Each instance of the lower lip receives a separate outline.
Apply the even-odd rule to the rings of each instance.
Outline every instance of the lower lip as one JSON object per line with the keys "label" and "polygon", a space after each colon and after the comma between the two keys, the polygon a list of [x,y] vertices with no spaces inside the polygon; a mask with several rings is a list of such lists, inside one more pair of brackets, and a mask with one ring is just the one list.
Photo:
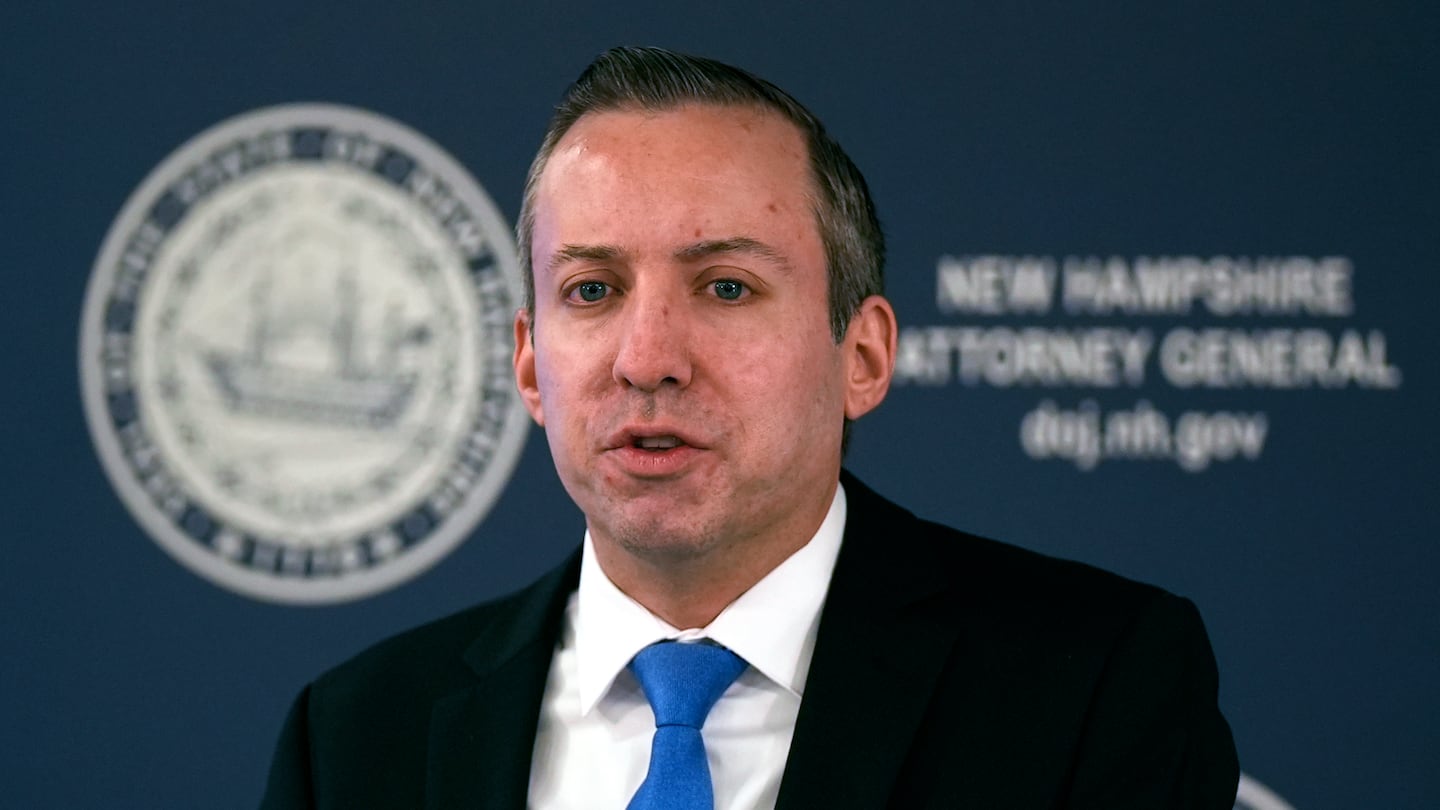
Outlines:
{"label": "lower lip", "polygon": [[699,449],[685,444],[677,447],[659,451],[647,450],[631,446],[612,449],[608,454],[626,474],[640,478],[664,478],[678,475],[694,464],[703,451]]}

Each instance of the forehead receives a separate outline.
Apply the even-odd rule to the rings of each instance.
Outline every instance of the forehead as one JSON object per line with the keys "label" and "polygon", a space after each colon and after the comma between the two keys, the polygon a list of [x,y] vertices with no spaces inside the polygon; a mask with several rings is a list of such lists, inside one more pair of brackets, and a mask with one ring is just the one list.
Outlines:
{"label": "forehead", "polygon": [[557,143],[550,160],[551,164],[564,160],[565,155],[601,150],[619,153],[641,153],[653,159],[704,153],[713,156],[727,156],[733,161],[764,162],[775,168],[787,163],[789,168],[808,173],[808,150],[800,129],[792,122],[775,111],[755,105],[692,102],[657,110],[637,107],[591,112],[580,117]]}
{"label": "forehead", "polygon": [[[617,224],[638,216],[657,226],[667,223],[704,230],[706,224],[757,227],[769,221],[794,224],[801,219],[815,232],[812,178],[807,146],[799,127],[776,112],[757,107],[689,104],[661,111],[629,109],[590,113],[581,117],[555,146],[537,185],[536,209],[537,227],[601,218]],[[742,234],[709,234],[724,238]]]}

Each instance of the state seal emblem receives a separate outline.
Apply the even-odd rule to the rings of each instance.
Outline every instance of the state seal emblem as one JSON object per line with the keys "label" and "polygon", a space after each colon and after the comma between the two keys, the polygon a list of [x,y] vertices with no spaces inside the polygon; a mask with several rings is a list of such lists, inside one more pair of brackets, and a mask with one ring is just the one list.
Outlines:
{"label": "state seal emblem", "polygon": [[512,383],[513,312],[523,293],[513,239],[495,204],[461,166],[422,134],[377,114],[337,105],[296,104],[258,110],[223,122],[183,145],[160,164],[129,198],[102,244],[88,287],[80,338],[81,380],[87,419],[102,465],[126,506],[150,536],[182,564],[216,584],[257,599],[290,603],[338,602],[374,594],[421,573],[458,545],[481,520],[511,476],[530,424]]}

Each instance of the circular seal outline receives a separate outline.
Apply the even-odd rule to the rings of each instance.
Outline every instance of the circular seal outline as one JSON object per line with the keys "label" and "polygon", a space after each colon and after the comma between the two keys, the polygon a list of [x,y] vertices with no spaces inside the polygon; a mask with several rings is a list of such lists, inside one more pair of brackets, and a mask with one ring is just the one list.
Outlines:
{"label": "circular seal outline", "polygon": [[198,133],[164,158],[128,197],[104,238],[88,282],[80,325],[78,362],[86,421],[103,470],[129,512],[158,545],[189,570],[226,589],[261,601],[302,605],[336,604],[375,595],[416,577],[454,550],[484,518],[511,478],[529,433],[530,419],[518,394],[511,398],[489,459],[460,504],[441,518],[430,533],[387,560],[339,575],[310,577],[263,572],[226,560],[186,532],[159,508],[134,471],[112,423],[104,376],[105,322],[120,263],[131,235],[150,218],[153,207],[191,166],[238,139],[255,136],[269,129],[324,128],[352,130],[396,151],[447,184],[451,193],[469,209],[487,244],[493,247],[493,259],[511,302],[519,302],[523,294],[513,234],[495,203],[462,165],[422,133],[391,118],[356,107],[324,102],[299,102],[259,108],[225,119]]}

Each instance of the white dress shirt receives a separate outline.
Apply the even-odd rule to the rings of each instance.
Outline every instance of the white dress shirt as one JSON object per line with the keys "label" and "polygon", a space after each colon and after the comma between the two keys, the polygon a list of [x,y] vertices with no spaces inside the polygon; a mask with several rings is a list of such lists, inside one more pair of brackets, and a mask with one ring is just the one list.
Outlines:
{"label": "white dress shirt", "polygon": [[820,614],[842,538],[846,515],[845,491],[838,486],[829,511],[813,538],[727,607],[705,628],[675,629],[619,590],[600,569],[588,531],[584,541],[579,588],[569,599],[560,642],[549,673],[532,758],[528,805],[535,810],[571,810],[625,807],[645,777],[655,725],[652,710],[627,665],[636,652],[657,641],[711,639],[741,656],[750,665],[712,708],[702,731],[713,781],[716,810],[748,810],[774,808],[815,643]]}

